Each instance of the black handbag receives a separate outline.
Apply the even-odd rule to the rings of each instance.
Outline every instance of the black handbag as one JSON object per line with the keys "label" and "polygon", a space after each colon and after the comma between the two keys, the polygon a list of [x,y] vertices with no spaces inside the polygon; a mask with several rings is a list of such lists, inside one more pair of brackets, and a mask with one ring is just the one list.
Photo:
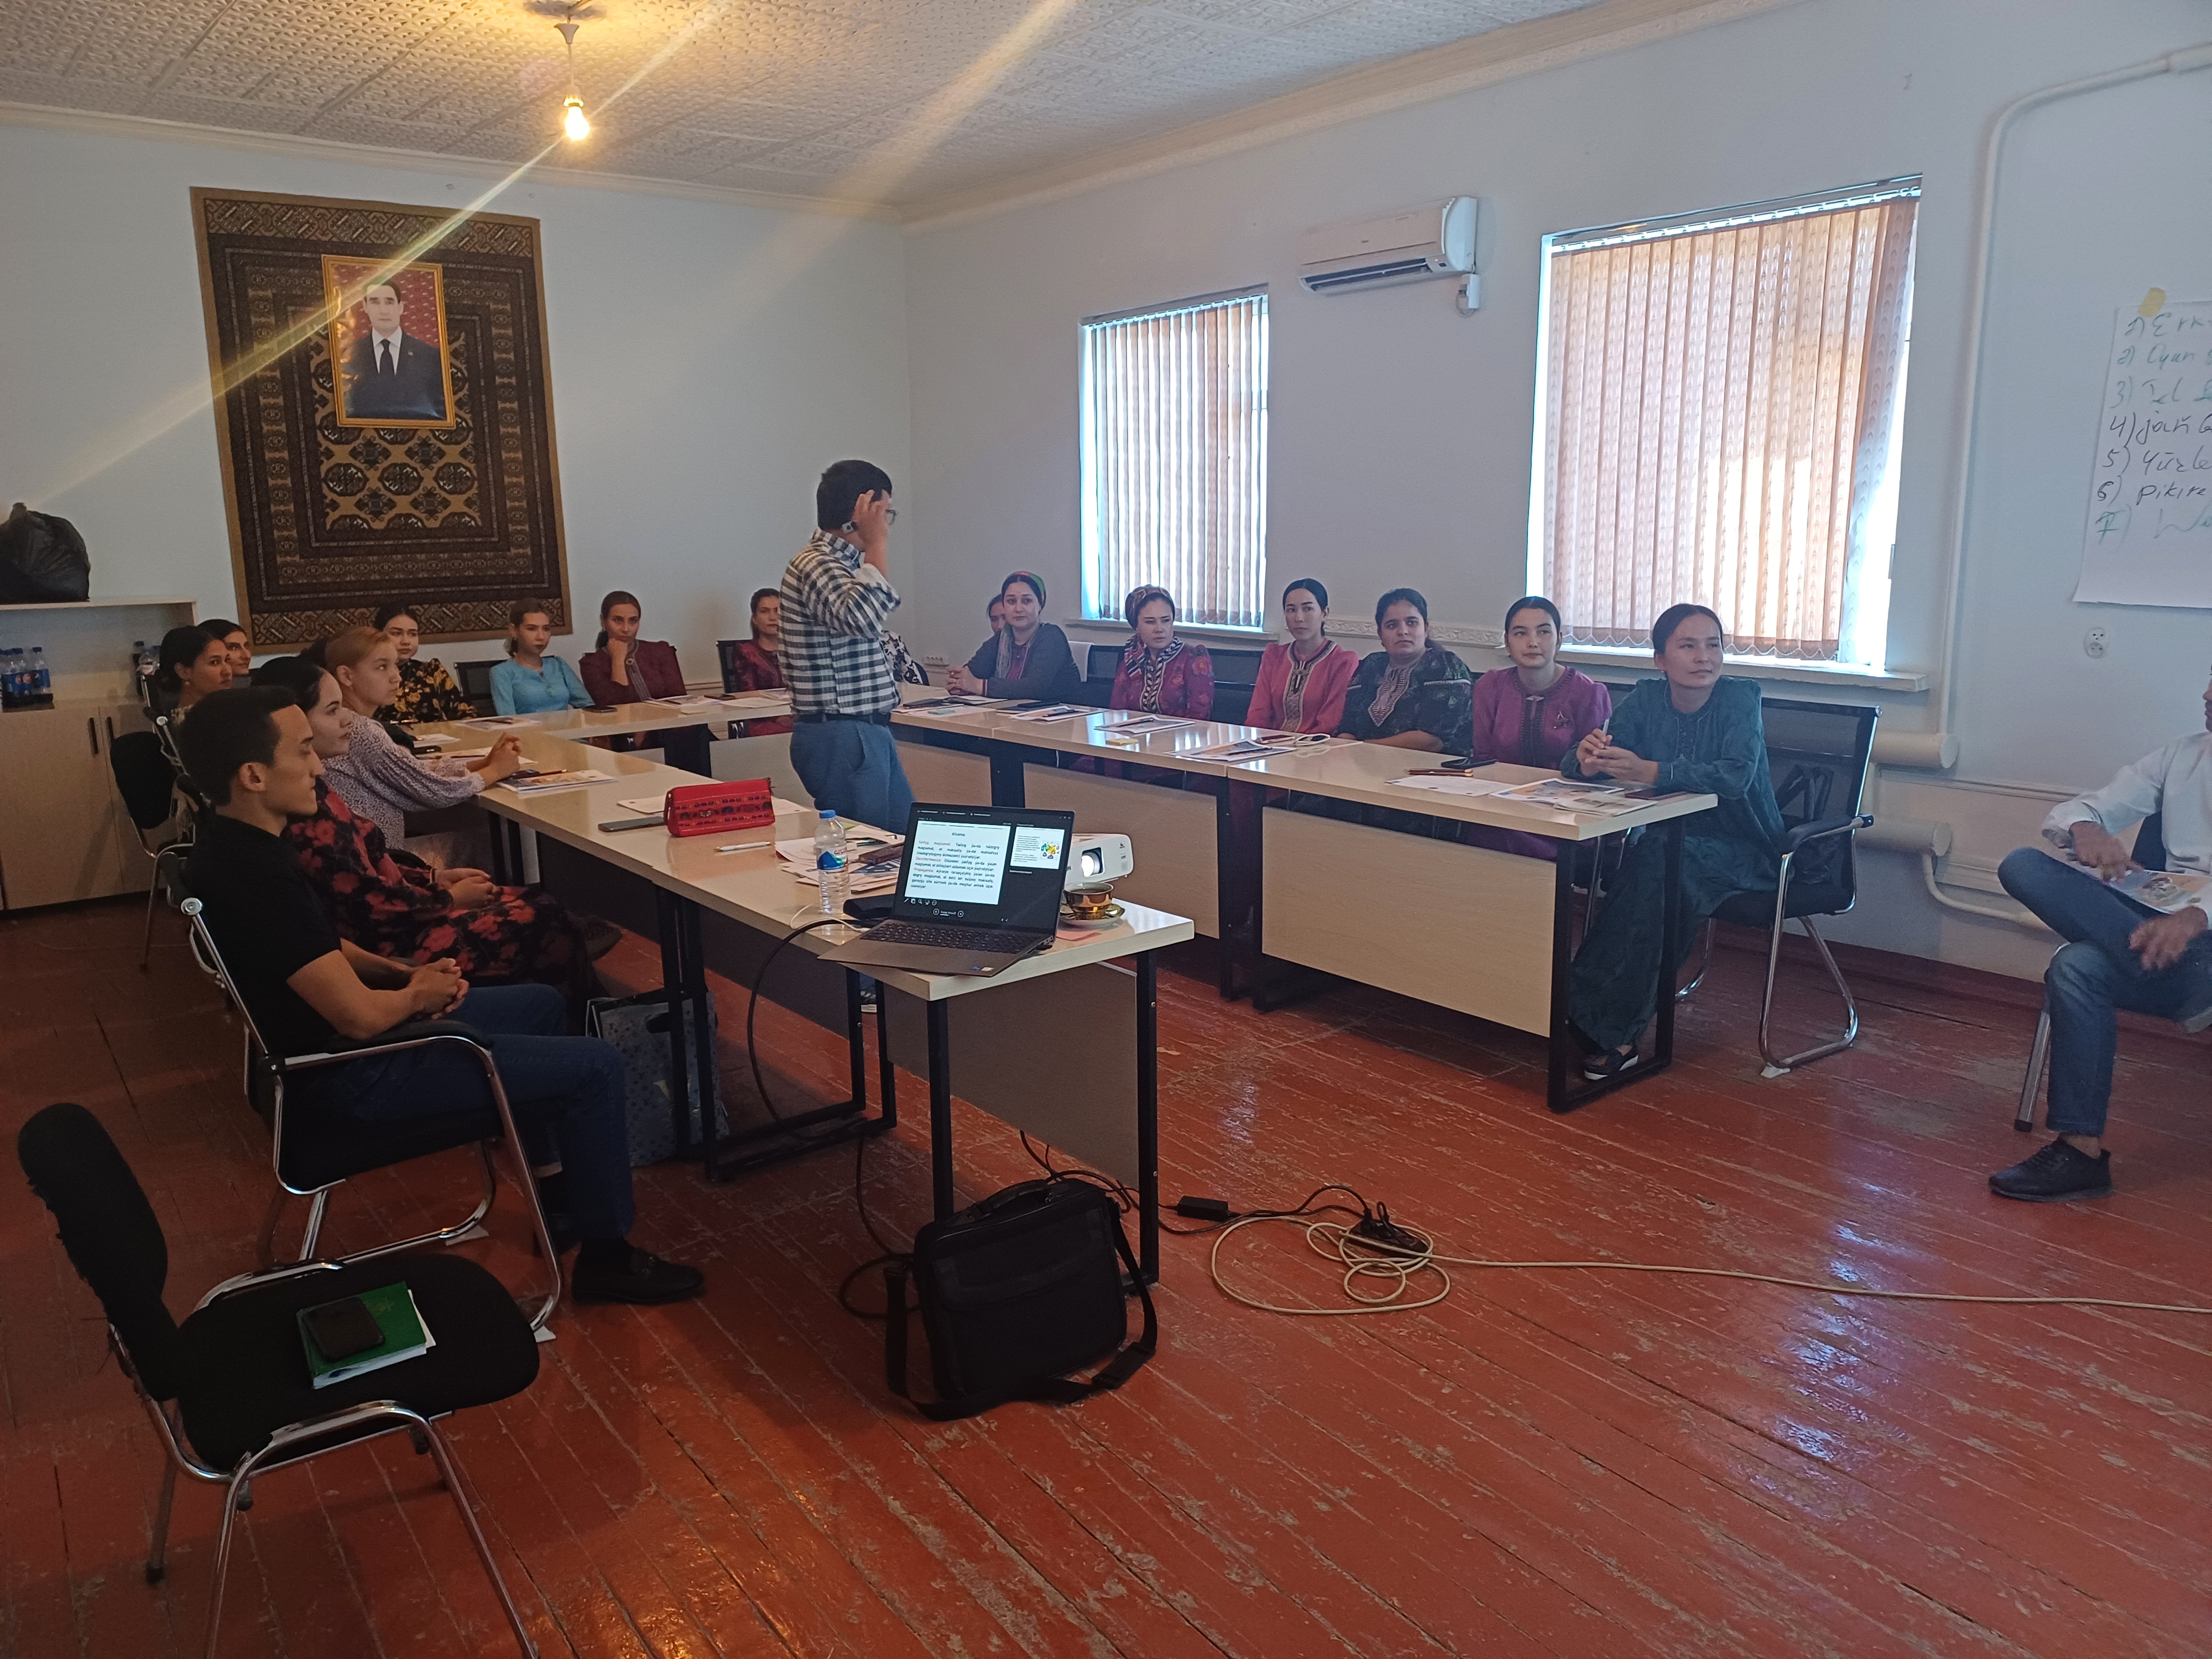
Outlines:
{"label": "black handbag", "polygon": [[[893,1393],[908,1399],[907,1282],[911,1273],[928,1342],[937,1401],[913,1401],[927,1416],[938,1421],[965,1417],[1017,1399],[1062,1405],[1117,1389],[1152,1358],[1157,1347],[1157,1313],[1108,1194],[1086,1182],[1037,1180],[1011,1186],[945,1220],[926,1224],[916,1236],[913,1257],[886,1267],[886,1380]],[[1125,1347],[1127,1323],[1122,1270],[1126,1265],[1144,1307],[1142,1334]],[[1088,1381],[1070,1380],[1065,1374],[1112,1354],[1113,1360]]]}

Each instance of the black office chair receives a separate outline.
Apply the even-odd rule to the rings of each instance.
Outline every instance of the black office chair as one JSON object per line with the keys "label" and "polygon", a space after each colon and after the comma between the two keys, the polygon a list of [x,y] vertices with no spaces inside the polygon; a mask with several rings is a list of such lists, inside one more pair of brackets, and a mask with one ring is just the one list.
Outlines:
{"label": "black office chair", "polygon": [[[497,1402],[528,1388],[539,1369],[534,1335],[496,1279],[465,1259],[424,1255],[345,1267],[321,1261],[230,1279],[209,1291],[179,1326],[163,1302],[168,1261],[165,1236],[139,1182],[100,1123],[83,1106],[60,1103],[35,1114],[18,1133],[18,1160],[32,1187],[53,1215],[69,1257],[106,1312],[111,1347],[145,1407],[167,1454],[144,1573],[149,1585],[164,1579],[167,1538],[178,1473],[225,1488],[210,1594],[205,1653],[215,1659],[235,1513],[251,1506],[252,1480],[277,1468],[403,1430],[434,1461],[524,1654],[536,1651],[483,1535],[436,1420],[464,1407]],[[321,1389],[312,1386],[297,1316],[301,1310],[393,1283],[404,1280],[435,1345],[425,1354]]]}
{"label": "black office chair", "polygon": [[[191,923],[192,949],[202,967],[222,986],[246,1026],[248,1099],[270,1124],[272,1167],[279,1185],[260,1234],[258,1260],[265,1269],[274,1260],[274,1234],[288,1196],[309,1198],[309,1214],[295,1260],[313,1260],[331,1191],[349,1178],[422,1157],[475,1145],[482,1161],[484,1188],[476,1207],[463,1220],[447,1227],[333,1258],[348,1265],[432,1244],[447,1245],[479,1236],[497,1191],[494,1146],[505,1141],[550,1278],[550,1286],[529,1322],[533,1331],[543,1328],[560,1298],[560,1264],[540,1203],[528,1152],[518,1133],[487,1039],[463,1022],[413,1021],[367,1042],[344,1044],[329,1052],[293,1056],[271,1055],[224,964],[196,897],[181,905]],[[449,1044],[482,1066],[488,1103],[466,1110],[367,1124],[304,1110],[288,1118],[284,1084],[295,1074],[436,1045]]]}
{"label": "black office chair", "polygon": [[737,672],[737,652],[741,641],[734,640],[719,640],[715,642],[723,690],[726,695],[733,694],[739,690]]}
{"label": "black office chair", "polygon": [[[1838,1052],[1855,1043],[1860,1025],[1854,997],[1813,919],[1847,913],[1856,902],[1856,832],[1875,821],[1861,809],[1879,708],[1769,699],[1762,705],[1771,774],[1786,833],[1779,853],[1776,892],[1771,900],[1762,893],[1741,894],[1724,900],[1706,927],[1698,976],[1675,994],[1678,1000],[1687,1000],[1710,969],[1717,922],[1768,930],[1769,949],[1757,1041],[1771,1077]],[[1846,1021],[1840,1036],[1787,1057],[1773,1054],[1771,1035],[1774,989],[1784,923],[1794,919],[1811,942],[1844,1005]]]}
{"label": "black office chair", "polygon": [[456,662],[454,665],[461,690],[473,708],[477,717],[488,717],[496,713],[491,689],[491,673],[500,659],[478,659]]}
{"label": "black office chair", "polygon": [[1217,679],[1209,718],[1214,720],[1239,725],[1246,723],[1255,685],[1249,681],[1223,681]]}
{"label": "black office chair", "polygon": [[174,878],[191,848],[192,826],[189,817],[179,822],[177,807],[180,773],[164,750],[161,733],[150,730],[112,735],[110,744],[111,769],[128,817],[143,849],[154,862],[148,893],[141,969],[149,969],[152,933],[158,899],[167,890],[175,902]]}
{"label": "black office chair", "polygon": [[[2047,1000],[2041,1006],[2013,1127],[2021,1133],[2032,1131],[2047,1063],[2051,1031],[2051,1019]],[[2134,861],[2148,870],[2163,870],[2168,867],[2167,852],[2163,838],[2163,812],[2154,812],[2141,822],[2131,852]]]}

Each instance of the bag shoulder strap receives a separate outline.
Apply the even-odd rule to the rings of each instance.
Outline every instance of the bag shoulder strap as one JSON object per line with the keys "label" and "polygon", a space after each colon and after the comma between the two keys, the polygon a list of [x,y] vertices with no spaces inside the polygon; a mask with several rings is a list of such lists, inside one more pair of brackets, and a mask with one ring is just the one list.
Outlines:
{"label": "bag shoulder strap", "polygon": [[1054,1405],[1075,1403],[1093,1395],[1118,1389],[1155,1356],[1158,1345],[1158,1317],[1155,1305],[1117,1216],[1113,1217],[1113,1236],[1116,1251],[1135,1287],[1145,1314],[1140,1334],[1087,1381],[1050,1376],[1030,1383],[935,1401],[915,1399],[908,1388],[909,1311],[906,1304],[906,1291],[911,1268],[908,1260],[896,1260],[885,1267],[886,1316],[885,1368],[888,1388],[934,1421],[962,1419],[1018,1399]]}

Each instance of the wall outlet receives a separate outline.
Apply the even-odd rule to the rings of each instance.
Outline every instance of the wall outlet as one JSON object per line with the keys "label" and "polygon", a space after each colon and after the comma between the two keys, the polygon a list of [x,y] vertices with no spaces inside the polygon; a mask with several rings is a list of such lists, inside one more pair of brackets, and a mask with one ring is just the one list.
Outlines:
{"label": "wall outlet", "polygon": [[950,665],[947,658],[940,653],[930,653],[923,656],[921,659],[922,665],[927,668],[945,669]]}
{"label": "wall outlet", "polygon": [[2108,629],[2102,626],[2095,626],[2088,629],[2084,636],[2082,645],[2086,655],[2093,659],[2101,659],[2106,656],[2109,641]]}

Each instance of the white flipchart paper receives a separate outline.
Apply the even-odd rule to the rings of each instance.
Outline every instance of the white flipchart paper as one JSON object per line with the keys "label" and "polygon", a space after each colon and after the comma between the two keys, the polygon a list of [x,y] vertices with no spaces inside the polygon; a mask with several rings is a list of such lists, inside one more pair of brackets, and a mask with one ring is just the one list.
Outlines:
{"label": "white flipchart paper", "polygon": [[2092,475],[2077,601],[2212,609],[2212,301],[2168,303],[2149,318],[2124,307],[2117,313]]}

